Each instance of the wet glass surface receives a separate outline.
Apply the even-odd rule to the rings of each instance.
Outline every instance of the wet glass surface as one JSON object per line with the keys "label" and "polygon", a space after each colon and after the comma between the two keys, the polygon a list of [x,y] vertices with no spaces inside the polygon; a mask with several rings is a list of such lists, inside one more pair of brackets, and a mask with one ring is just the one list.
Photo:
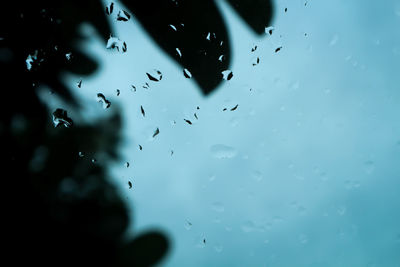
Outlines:
{"label": "wet glass surface", "polygon": [[[350,1],[272,0],[272,14],[261,23],[249,15],[242,1],[209,1],[190,3],[177,0],[160,2],[161,7],[151,7],[127,1],[118,2],[102,1],[100,6],[109,28],[85,19],[76,26],[82,37],[71,47],[61,43],[48,44],[61,53],[53,61],[69,64],[58,73],[61,82],[36,80],[37,75],[53,75],[49,52],[43,53],[40,45],[30,47],[21,55],[5,44],[0,51],[2,67],[18,59],[28,84],[35,83],[29,94],[7,93],[10,99],[37,97],[41,112],[39,116],[16,105],[7,111],[0,128],[3,138],[12,138],[21,150],[6,150],[17,158],[29,150],[29,154],[21,159],[32,181],[25,193],[40,197],[37,203],[49,206],[60,212],[49,212],[61,225],[73,210],[68,203],[83,199],[92,192],[102,192],[90,199],[97,203],[110,203],[99,208],[99,217],[88,223],[107,245],[100,247],[107,252],[125,245],[118,259],[128,262],[129,254],[144,248],[143,255],[157,254],[152,263],[161,266],[399,266],[400,234],[400,217],[396,214],[400,207],[400,97],[398,72],[400,65],[400,4],[399,0],[379,1]],[[98,62],[96,72],[94,66],[75,63],[82,53]],[[41,132],[40,141],[32,137],[31,132]],[[81,230],[79,220],[71,219],[74,226]],[[0,40],[4,44],[10,36],[3,35]],[[169,9],[170,15],[157,16],[165,11]],[[57,194],[47,194],[56,187]]]}

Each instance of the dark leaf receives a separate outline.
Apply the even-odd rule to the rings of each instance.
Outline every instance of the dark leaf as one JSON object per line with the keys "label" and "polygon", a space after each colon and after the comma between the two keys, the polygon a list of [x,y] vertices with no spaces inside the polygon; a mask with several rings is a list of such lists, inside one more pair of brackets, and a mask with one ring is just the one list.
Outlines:
{"label": "dark leaf", "polygon": [[269,24],[272,18],[273,8],[272,4],[270,0],[228,0],[228,1],[245,21],[256,33],[260,34],[264,33],[265,26]]}
{"label": "dark leaf", "polygon": [[118,267],[146,266],[154,266],[166,253],[168,249],[169,245],[167,239],[161,234],[157,232],[151,232],[146,234],[143,234],[127,244],[122,248],[119,257],[119,263]]}

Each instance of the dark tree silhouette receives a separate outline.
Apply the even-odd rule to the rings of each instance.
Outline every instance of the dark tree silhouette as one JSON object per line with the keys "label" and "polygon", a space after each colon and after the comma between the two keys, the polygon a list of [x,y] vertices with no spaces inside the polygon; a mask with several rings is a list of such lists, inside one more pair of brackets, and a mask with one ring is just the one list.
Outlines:
{"label": "dark tree silhouette", "polygon": [[[2,95],[0,132],[1,140],[2,193],[3,209],[2,222],[4,234],[2,239],[5,246],[3,261],[16,266],[33,265],[48,266],[150,266],[160,261],[168,251],[169,243],[165,235],[158,231],[144,233],[131,240],[126,240],[123,235],[129,223],[127,208],[106,173],[107,162],[111,159],[118,159],[117,147],[120,137],[121,120],[118,112],[109,118],[89,124],[81,123],[73,117],[71,122],[66,116],[79,116],[80,106],[60,77],[66,71],[85,76],[93,73],[99,66],[74,44],[83,37],[79,35],[78,26],[85,21],[92,24],[106,42],[111,32],[105,9],[100,0],[67,0],[61,1],[37,0],[24,2],[8,1],[2,4],[2,14],[0,18],[0,66]],[[224,22],[213,1],[142,1],[124,0],[123,2],[140,21],[156,42],[182,66],[189,69],[203,92],[207,94],[213,91],[221,80],[221,71],[228,67],[230,58],[229,41]],[[228,0],[257,33],[261,33],[271,18],[271,6],[268,0]],[[53,112],[38,98],[37,87],[48,87],[72,107],[74,113],[59,110],[54,113],[63,116],[58,127],[53,127],[52,116]],[[173,24],[178,27],[182,23],[186,29],[171,32],[168,25]],[[204,41],[208,32],[215,33],[215,39]],[[182,49],[182,58],[175,57],[175,47]],[[220,54],[225,54],[226,61],[220,62],[216,60]],[[99,158],[97,163],[92,162],[91,158]],[[79,154],[80,150],[85,154],[82,158]]]}

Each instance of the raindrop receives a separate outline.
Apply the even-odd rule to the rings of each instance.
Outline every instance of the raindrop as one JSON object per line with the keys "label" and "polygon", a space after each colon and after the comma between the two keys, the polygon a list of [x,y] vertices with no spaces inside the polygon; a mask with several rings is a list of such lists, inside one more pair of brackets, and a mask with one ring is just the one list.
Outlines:
{"label": "raindrop", "polygon": [[[116,37],[110,36],[108,40],[107,39],[106,49],[117,49],[118,52],[122,41],[118,38]],[[123,42],[122,47],[123,52],[126,52],[126,44],[127,43]]]}
{"label": "raindrop", "polygon": [[116,95],[119,96],[120,94],[120,90],[118,88],[116,91]]}
{"label": "raindrop", "polygon": [[102,103],[103,107],[103,109],[106,109],[110,107],[111,106],[111,102],[107,100],[103,94],[102,93],[98,93],[97,96],[97,101]]}
{"label": "raindrop", "polygon": [[130,188],[131,190],[132,186],[133,186],[131,181],[128,181],[129,190]]}
{"label": "raindrop", "polygon": [[117,15],[117,21],[121,21],[125,22],[129,20],[130,18],[130,14],[128,12],[124,11],[123,11],[121,15],[121,11],[119,11]]}
{"label": "raindrop", "polygon": [[77,87],[80,88],[81,88],[82,82],[82,80],[81,80],[77,82]]}
{"label": "raindrop", "polygon": [[139,107],[141,108],[141,112],[144,118],[145,116],[145,112],[143,106]]}
{"label": "raindrop", "polygon": [[81,158],[84,157],[84,153],[80,151],[79,152],[78,154],[80,158],[81,156]]}
{"label": "raindrop", "polygon": [[157,128],[154,133],[152,137],[154,138],[155,137],[160,133],[159,128]]}
{"label": "raindrop", "polygon": [[36,49],[33,55],[28,55],[27,59],[26,60],[26,65],[28,70],[31,70],[32,66],[32,62],[33,64],[36,59],[37,61],[38,52]]}
{"label": "raindrop", "polygon": [[225,209],[223,204],[220,202],[213,202],[212,205],[212,209],[217,212],[224,212]]}
{"label": "raindrop", "polygon": [[336,33],[332,38],[329,44],[329,46],[335,46],[337,43],[339,39],[339,37]]}
{"label": "raindrop", "polygon": [[265,28],[265,33],[271,35],[272,35],[273,31],[274,31],[274,27],[270,26]]}
{"label": "raindrop", "polygon": [[259,171],[253,171],[252,175],[253,179],[257,181],[258,182],[262,180],[263,178],[263,174]]}
{"label": "raindrop", "polygon": [[308,239],[307,235],[303,234],[300,234],[298,238],[300,243],[303,244],[307,244],[309,240]]}
{"label": "raindrop", "polygon": [[72,57],[72,53],[70,51],[69,53],[65,53],[67,54],[65,55],[67,60],[70,61]]}
{"label": "raindrop", "polygon": [[226,70],[222,72],[223,79],[228,81],[229,80],[233,77],[233,72],[230,70]]}
{"label": "raindrop", "polygon": [[123,53],[127,52],[127,45],[125,41],[124,40],[122,47],[122,52],[125,52]]}
{"label": "raindrop", "polygon": [[342,206],[338,208],[337,211],[338,215],[342,216],[345,215],[347,208],[344,206]]}
{"label": "raindrop", "polygon": [[184,121],[190,125],[192,125],[192,122],[190,120],[184,119]]}
{"label": "raindrop", "polygon": [[209,180],[211,182],[215,180],[216,179],[216,175],[210,175]]}
{"label": "raindrop", "polygon": [[150,80],[153,81],[157,82],[161,80],[162,78],[162,74],[159,70],[153,69],[152,71],[148,72],[146,72],[147,75]]}
{"label": "raindrop", "polygon": [[238,108],[238,104],[236,105],[232,108],[231,107],[230,111],[234,111]]}
{"label": "raindrop", "polygon": [[218,253],[221,253],[223,250],[223,246],[221,244],[217,244],[214,246],[214,250]]}
{"label": "raindrop", "polygon": [[186,230],[190,230],[192,227],[192,223],[189,221],[187,219],[184,225],[184,226]]}
{"label": "raindrop", "polygon": [[372,173],[374,171],[375,167],[375,165],[373,161],[369,160],[365,162],[364,163],[366,175],[367,173],[368,175]]}
{"label": "raindrop", "polygon": [[96,162],[97,164],[97,160],[94,158],[92,158],[91,162],[95,164]]}
{"label": "raindrop", "polygon": [[275,49],[275,53],[279,52],[282,48],[282,46],[279,47]]}
{"label": "raindrop", "polygon": [[114,5],[113,1],[108,8],[108,6],[106,6],[106,14],[108,15],[112,14],[114,6]]}
{"label": "raindrop", "polygon": [[176,52],[178,53],[179,57],[182,57],[182,54],[179,48],[176,48]]}
{"label": "raindrop", "polygon": [[237,152],[235,148],[221,144],[218,144],[211,146],[210,150],[213,156],[214,157],[218,159],[229,159],[235,157],[237,154]]}
{"label": "raindrop", "polygon": [[220,62],[226,61],[225,60],[225,56],[224,55],[220,55],[218,59]]}
{"label": "raindrop", "polygon": [[190,79],[192,76],[191,72],[187,69],[185,68],[184,67],[183,73],[186,78]]}
{"label": "raindrop", "polygon": [[176,27],[174,25],[170,24],[168,25],[175,31],[177,31]]}
{"label": "raindrop", "polygon": [[259,64],[260,62],[260,60],[258,56],[253,62],[252,65],[255,66]]}
{"label": "raindrop", "polygon": [[254,222],[250,221],[247,221],[243,223],[241,227],[242,231],[247,233],[250,232],[254,231],[255,230],[255,226]]}
{"label": "raindrop", "polygon": [[129,164],[131,163],[127,162],[123,165],[127,168],[131,165]]}
{"label": "raindrop", "polygon": [[67,116],[67,111],[59,108],[55,110],[52,115],[53,115],[53,121],[54,127],[59,127],[57,126],[62,125],[67,128],[73,125],[73,123],[72,119]]}

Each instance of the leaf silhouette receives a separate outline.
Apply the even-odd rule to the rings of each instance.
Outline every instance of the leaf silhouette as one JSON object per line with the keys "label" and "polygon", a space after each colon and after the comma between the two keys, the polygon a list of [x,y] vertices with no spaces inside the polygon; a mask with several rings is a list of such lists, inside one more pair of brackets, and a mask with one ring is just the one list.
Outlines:
{"label": "leaf silhouette", "polygon": [[[204,94],[208,95],[219,85],[222,80],[221,72],[227,69],[231,60],[231,53],[229,40],[226,27],[222,16],[213,0],[195,1],[181,1],[177,2],[169,1],[143,1],[121,0],[136,16],[146,30],[158,44],[167,53],[184,68],[188,69]],[[229,2],[254,31],[259,34],[263,33],[266,26],[270,23],[272,15],[272,6],[269,0],[231,0]],[[180,50],[182,56],[176,54],[176,47]],[[220,61],[218,60],[222,54],[226,60]]]}
{"label": "leaf silhouette", "polygon": [[[111,32],[104,6],[100,0],[64,0],[60,1],[38,0],[25,2],[9,1],[2,3],[3,14],[0,18],[0,69],[4,101],[0,107],[1,168],[4,174],[2,199],[5,204],[4,228],[8,234],[5,238],[6,248],[5,255],[11,259],[14,265],[69,266],[146,266],[157,263],[167,252],[170,247],[167,238],[161,233],[154,231],[127,241],[122,239],[130,220],[126,206],[115,187],[110,183],[107,174],[108,161],[118,158],[119,133],[122,123],[118,108],[110,118],[93,122],[89,124],[71,122],[69,127],[54,127],[50,116],[55,112],[39,99],[36,89],[40,87],[47,88],[73,107],[67,113],[73,119],[80,114],[80,107],[67,85],[60,79],[65,71],[81,75],[89,75],[96,71],[98,64],[76,45],[83,39],[78,29],[82,23],[91,23],[105,43]],[[124,4],[132,11],[155,41],[184,68],[190,72],[204,94],[211,94],[221,81],[221,72],[227,68],[231,59],[229,40],[224,21],[214,1],[182,1],[177,5],[171,1],[133,1],[123,0]],[[229,1],[249,25],[258,33],[271,17],[271,6],[268,0],[233,1]],[[182,57],[176,57],[176,47],[181,51]],[[27,68],[27,58],[31,58],[31,67]],[[224,55],[225,60],[219,61],[220,55]]]}

